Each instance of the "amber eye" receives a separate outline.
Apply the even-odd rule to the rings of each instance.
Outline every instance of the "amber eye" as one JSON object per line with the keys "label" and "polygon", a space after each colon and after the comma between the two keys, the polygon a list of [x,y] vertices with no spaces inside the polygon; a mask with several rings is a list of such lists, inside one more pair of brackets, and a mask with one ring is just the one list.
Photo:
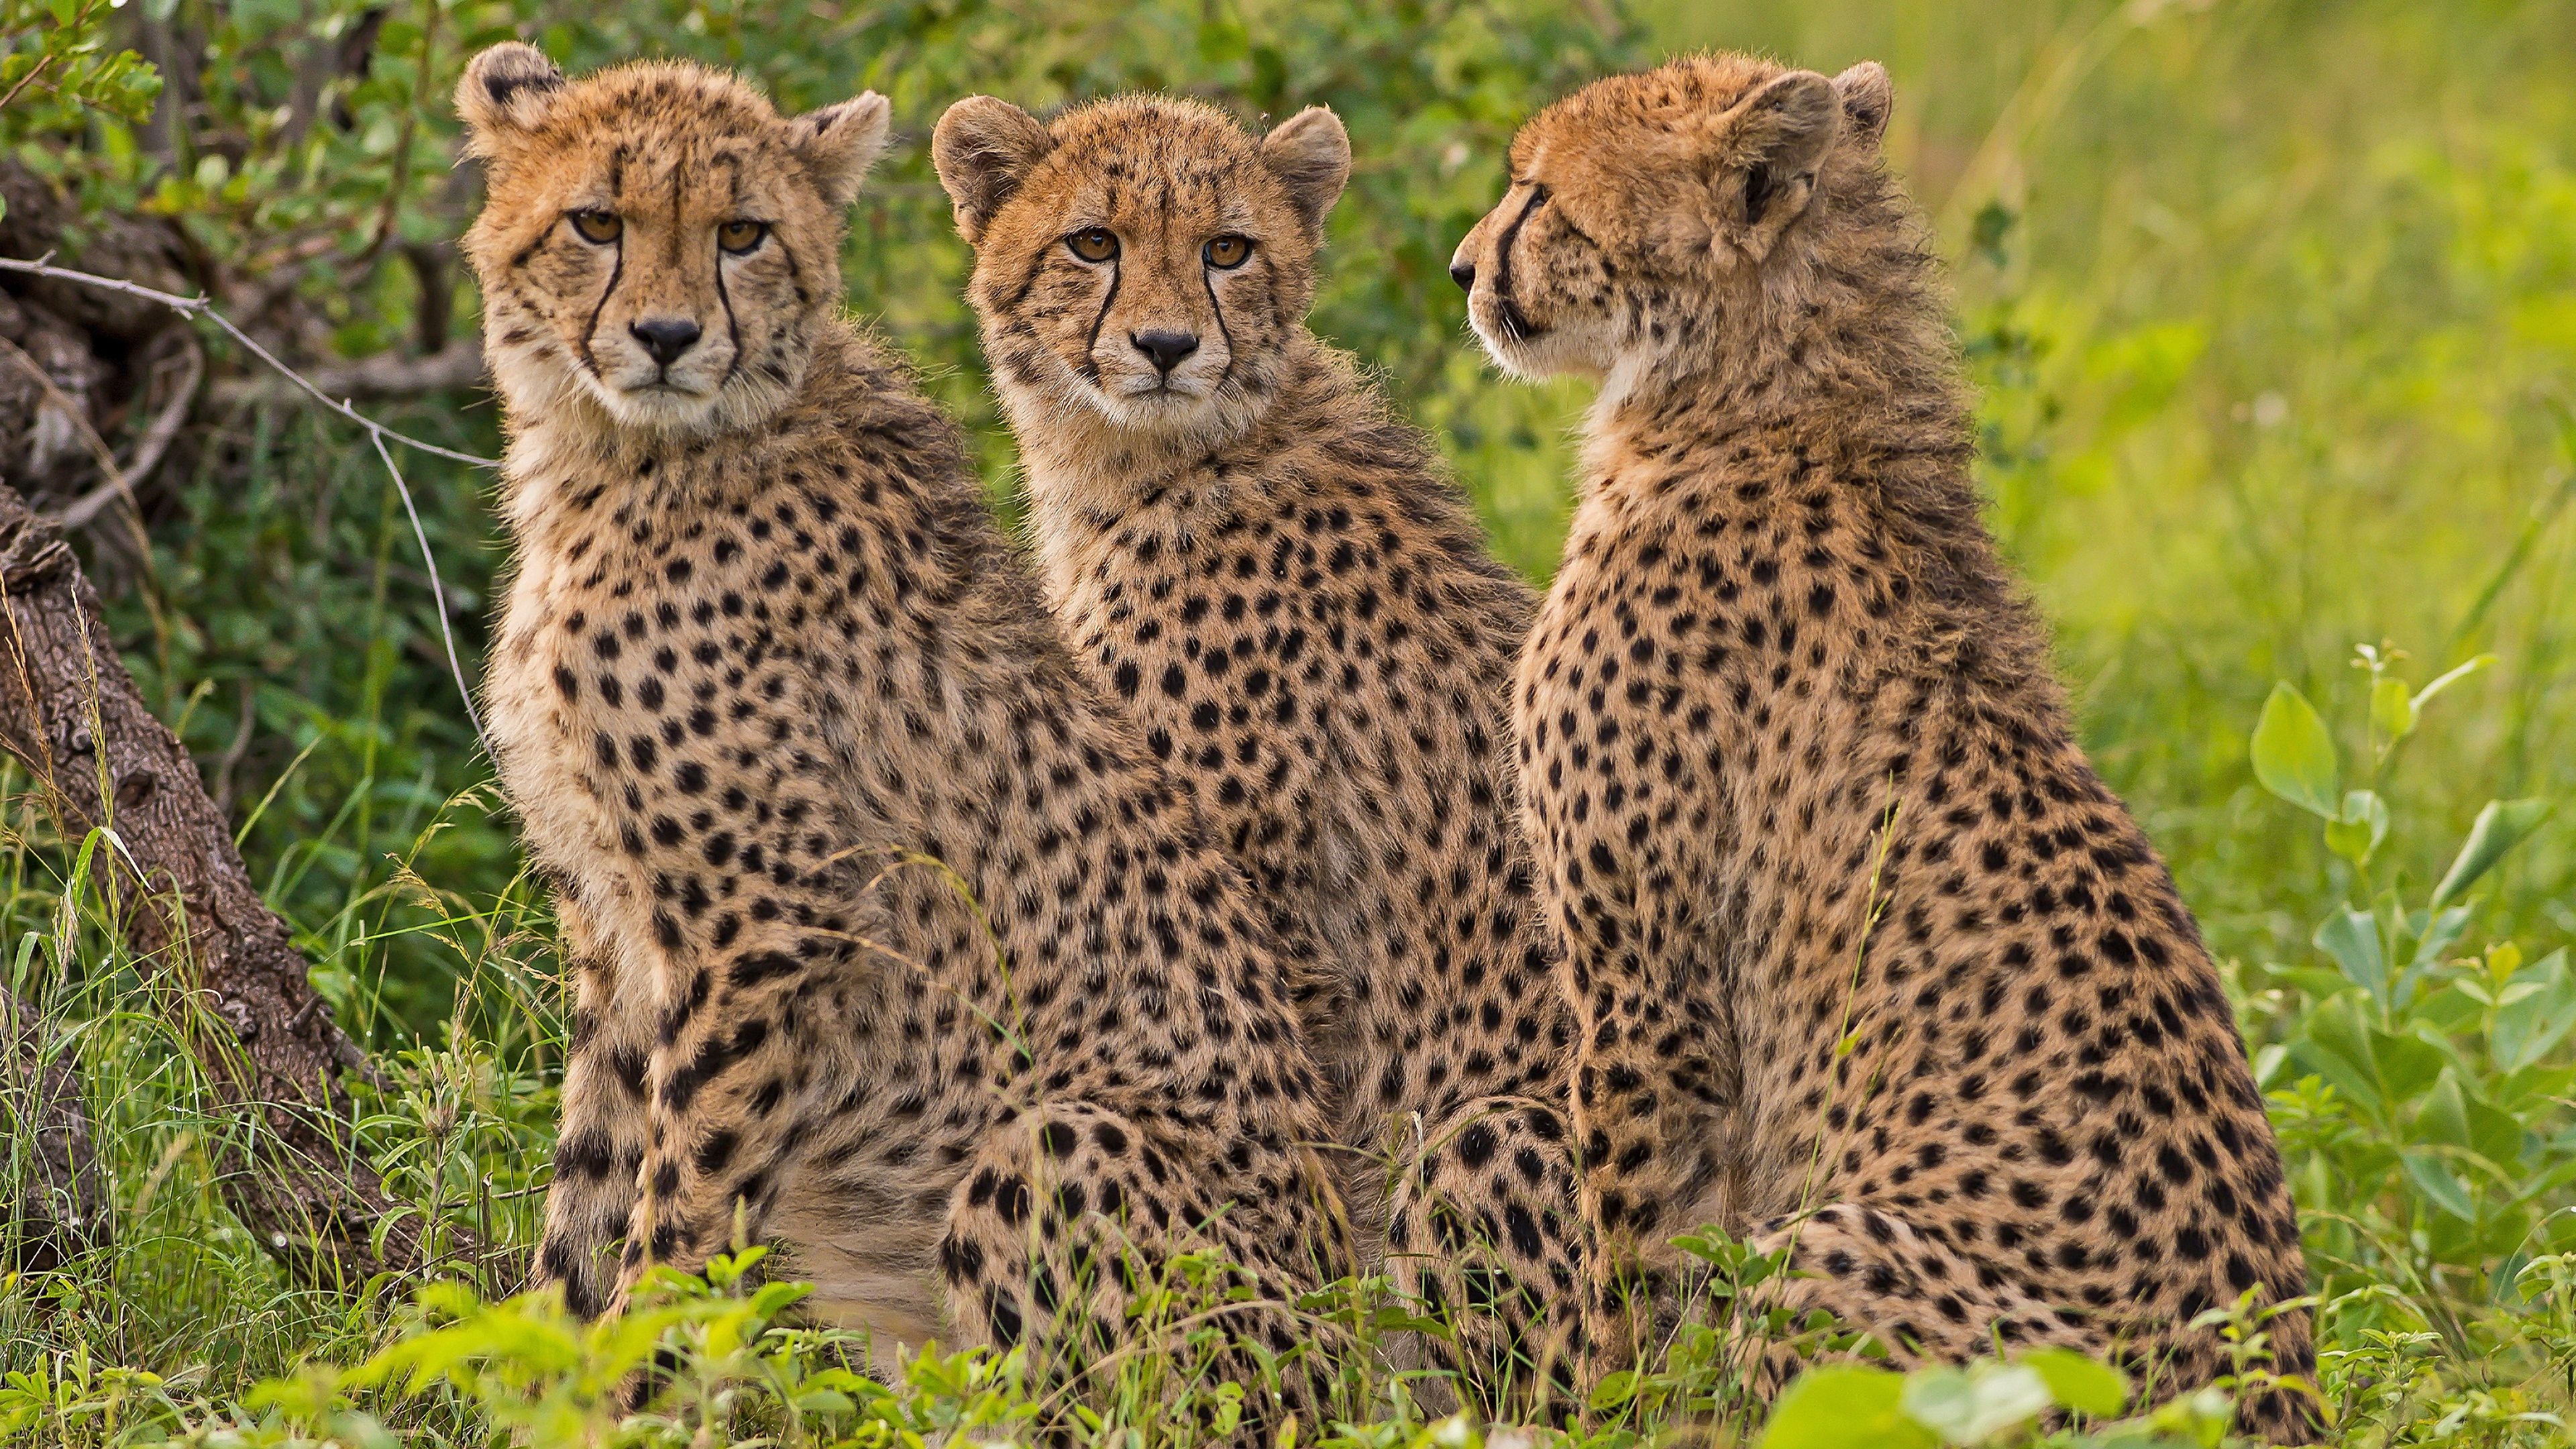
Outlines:
{"label": "amber eye", "polygon": [[749,253],[760,245],[768,231],[767,225],[756,221],[736,219],[722,223],[716,230],[720,247],[726,252],[737,255]]}
{"label": "amber eye", "polygon": [[1241,266],[1250,256],[1254,245],[1249,238],[1235,234],[1226,234],[1210,239],[1203,248],[1203,257],[1210,267],[1229,270]]}
{"label": "amber eye", "polygon": [[622,234],[622,219],[612,212],[589,210],[571,213],[570,220],[575,230],[586,241],[603,245],[616,242]]}
{"label": "amber eye", "polygon": [[1093,227],[1074,232],[1066,237],[1066,244],[1075,256],[1083,260],[1096,263],[1110,261],[1118,255],[1119,245],[1116,235],[1107,228]]}

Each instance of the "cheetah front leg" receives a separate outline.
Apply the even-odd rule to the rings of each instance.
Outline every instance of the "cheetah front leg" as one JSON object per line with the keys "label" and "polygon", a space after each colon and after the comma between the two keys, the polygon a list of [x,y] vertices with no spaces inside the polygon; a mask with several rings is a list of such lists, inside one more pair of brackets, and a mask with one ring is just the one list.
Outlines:
{"label": "cheetah front leg", "polygon": [[644,1082],[656,1024],[648,977],[628,967],[568,891],[556,899],[560,956],[573,989],[572,1033],[560,1098],[560,1122],[541,1240],[530,1287],[560,1284],[569,1309],[585,1318],[596,1316],[614,1293],[620,1270],[620,1251],[635,1206],[648,1135]]}
{"label": "cheetah front leg", "polygon": [[[1078,1384],[1074,1400],[1097,1402],[1109,1397],[1121,1371],[1167,1361],[1179,1370],[1144,1392],[1194,1396],[1188,1408],[1202,1416],[1216,1406],[1205,1385],[1230,1379],[1245,1389],[1238,1442],[1268,1442],[1286,1413],[1315,1426],[1325,1390],[1319,1328],[1288,1306],[1299,1294],[1342,1272],[1340,1211],[1325,1169],[1312,1151],[1255,1152],[1245,1168],[1184,1158],[1127,1115],[1084,1101],[1054,1103],[995,1125],[954,1196],[939,1256],[960,1341],[1029,1349],[1032,1379],[1041,1392]],[[1212,1272],[1194,1285],[1176,1264],[1182,1253],[1212,1249]]]}
{"label": "cheetah front leg", "polygon": [[648,1137],[611,1312],[620,1311],[649,1267],[662,1264],[693,1273],[740,1236],[756,1244],[796,1153],[811,1137],[803,1120],[814,1064],[830,1055],[824,1045],[807,1040],[802,1018],[793,1009],[810,975],[847,952],[809,942],[796,945],[763,944],[714,958],[663,987],[661,1016],[646,1072]]}
{"label": "cheetah front leg", "polygon": [[1590,1237],[1583,1326],[1585,1382],[1637,1365],[1674,1302],[1680,1256],[1669,1240],[1697,1224],[1689,1219],[1726,1177],[1718,1158],[1729,1131],[1718,1103],[1727,1093],[1723,1067],[1696,1048],[1708,1035],[1707,1023],[1693,1018],[1680,994],[1657,981],[1615,943],[1642,939],[1633,926],[1615,935],[1570,938],[1569,969],[1577,1018],[1572,1119],[1579,1152],[1581,1213]]}
{"label": "cheetah front leg", "polygon": [[1462,1391],[1491,1419],[1560,1423],[1573,1402],[1581,1339],[1583,1290],[1589,1276],[1570,1127],[1556,1107],[1526,1099],[1495,1097],[1472,1102],[1425,1132],[1420,1148],[1398,1178],[1388,1220],[1389,1270],[1398,1287],[1450,1328],[1449,1340],[1430,1344],[1434,1357],[1460,1377]]}

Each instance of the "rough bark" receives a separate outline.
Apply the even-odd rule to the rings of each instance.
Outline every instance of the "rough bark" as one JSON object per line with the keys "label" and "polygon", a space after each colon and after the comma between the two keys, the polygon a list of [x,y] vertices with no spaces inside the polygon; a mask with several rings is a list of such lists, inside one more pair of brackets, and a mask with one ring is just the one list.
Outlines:
{"label": "rough bark", "polygon": [[19,1272],[56,1271],[78,1254],[109,1244],[109,1218],[96,1164],[90,1123],[71,1059],[49,1052],[40,1020],[12,992],[0,987],[0,1129],[8,1132],[8,1159],[17,1176],[6,1194],[8,1265]]}
{"label": "rough bark", "polygon": [[380,1181],[353,1148],[343,1074],[368,1072],[368,1061],[312,990],[287,926],[262,902],[188,753],[146,706],[104,632],[96,597],[66,543],[12,488],[0,487],[0,747],[20,760],[43,788],[68,840],[110,828],[93,858],[112,878],[125,935],[147,969],[166,973],[185,1033],[237,1126],[212,1144],[228,1204],[264,1245],[308,1282],[356,1287],[378,1272],[424,1266],[418,1223],[392,1215]]}

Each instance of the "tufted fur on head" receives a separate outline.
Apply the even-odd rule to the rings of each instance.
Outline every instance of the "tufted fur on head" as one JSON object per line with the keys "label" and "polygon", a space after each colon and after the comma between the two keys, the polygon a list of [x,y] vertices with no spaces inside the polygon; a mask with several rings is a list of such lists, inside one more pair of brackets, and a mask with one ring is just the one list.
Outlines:
{"label": "tufted fur on head", "polygon": [[1059,434],[1087,419],[1102,447],[1133,446],[1138,438],[1194,447],[1239,435],[1259,417],[1292,371],[1292,353],[1312,343],[1303,330],[1325,218],[1347,179],[1351,151],[1340,121],[1327,109],[1309,108],[1256,139],[1212,106],[1166,97],[1124,97],[1076,107],[1047,124],[995,98],[978,96],[951,105],[933,135],[933,158],[963,234],[979,252],[970,289],[1002,402],[1023,431],[1037,419]]}
{"label": "tufted fur on head", "polygon": [[464,243],[486,298],[486,352],[501,390],[520,413],[689,434],[744,427],[768,415],[794,392],[813,342],[812,327],[839,303],[840,216],[887,139],[889,104],[873,92],[789,119],[735,78],[688,63],[643,62],[571,81],[534,47],[507,42],[470,61],[455,98],[468,132],[467,154],[486,163],[487,203]]}
{"label": "tufted fur on head", "polygon": [[1832,78],[1744,55],[1686,57],[1649,72],[1604,79],[1548,107],[1522,129],[1510,150],[1511,186],[1456,250],[1451,273],[1470,291],[1470,322],[1494,359],[1514,374],[1535,377],[1564,372],[1606,378],[1613,399],[1649,370],[1700,371],[1726,362],[1766,364],[1765,341],[1794,335],[1781,320],[1849,295],[1858,274],[1878,281],[1893,268],[1925,282],[1891,311],[1884,292],[1871,296],[1882,312],[1873,325],[1917,333],[1942,326],[1917,225],[1884,173],[1879,146],[1893,103],[1887,72],[1866,61]]}

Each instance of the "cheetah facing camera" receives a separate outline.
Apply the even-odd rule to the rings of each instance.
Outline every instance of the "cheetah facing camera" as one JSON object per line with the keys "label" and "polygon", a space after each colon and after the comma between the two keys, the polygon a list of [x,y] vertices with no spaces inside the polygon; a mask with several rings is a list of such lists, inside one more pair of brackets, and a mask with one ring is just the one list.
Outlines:
{"label": "cheetah facing camera", "polygon": [[[458,95],[490,193],[467,244],[486,296],[487,346],[511,424],[503,503],[518,550],[489,688],[502,774],[537,859],[558,879],[577,988],[576,1033],[539,1269],[581,1312],[618,1311],[650,1261],[694,1269],[743,1231],[779,1242],[827,1316],[902,1340],[1006,1344],[1117,1332],[1127,1271],[1207,1246],[1260,1277],[1268,1299],[1336,1270],[1339,1206],[1313,1143],[1324,1129],[1319,1082],[1281,984],[1282,963],[1240,880],[1114,708],[1080,674],[985,511],[952,427],[837,318],[839,217],[886,132],[887,105],[873,94],[788,120],[732,78],[688,65],[636,65],[569,82],[530,47],[505,44],[472,62]],[[1285,1350],[1303,1331],[1246,1309],[1242,1328]]]}
{"label": "cheetah facing camera", "polygon": [[[1252,881],[1284,936],[1311,949],[1308,1036],[1334,1085],[1348,1189],[1373,1257],[1382,1232],[1398,1280],[1452,1314],[1470,1384],[1489,1409],[1529,1406],[1580,1324],[1575,1171],[1563,1116],[1567,1016],[1516,828],[1507,716],[1511,670],[1536,600],[1488,555],[1472,515],[1422,439],[1304,327],[1324,223],[1351,164],[1343,128],[1328,110],[1310,108],[1258,139],[1200,103],[1136,96],[1081,106],[1044,125],[1008,103],[979,96],[951,106],[934,134],[934,159],[978,258],[970,289],[1001,398],[1020,442],[1042,579],[1081,659],[1112,689]],[[1391,1201],[1384,1157],[1398,1143]]]}
{"label": "cheetah facing camera", "polygon": [[[1595,1348],[1634,1343],[1624,1290],[1671,1271],[1668,1235],[1711,1220],[1794,1255],[1786,1306],[1828,1309],[1913,1360],[2056,1342],[2158,1362],[2164,1392],[2223,1370],[2221,1342],[2189,1320],[2246,1293],[2278,1305],[2304,1293],[2298,1232],[2272,1135],[2211,962],[2165,868],[2080,752],[2035,625],[1978,522],[1958,362],[1920,226],[1878,156],[1891,93],[1877,65],[1826,76],[1720,55],[1594,83],[1531,120],[1510,148],[1510,190],[1457,251],[1476,332],[1508,371],[1602,378],[1586,442],[1587,490],[1515,684],[1527,820],[1546,902],[1565,934],[1578,1020],[1574,1116],[1584,1145],[1583,1207],[1604,1240]],[[2249,1400],[2249,1421],[2276,1436],[2309,1432],[2304,1400],[2283,1390]],[[2279,1370],[2310,1372],[2307,1316],[2290,1310],[2268,1325]]]}

